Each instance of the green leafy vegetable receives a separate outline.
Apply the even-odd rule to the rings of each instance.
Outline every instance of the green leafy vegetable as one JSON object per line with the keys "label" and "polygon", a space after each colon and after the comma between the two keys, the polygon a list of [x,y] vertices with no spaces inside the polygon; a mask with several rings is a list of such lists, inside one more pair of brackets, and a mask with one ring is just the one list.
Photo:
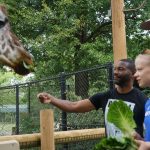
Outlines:
{"label": "green leafy vegetable", "polygon": [[107,117],[108,117],[108,121],[112,123],[122,131],[125,136],[131,136],[131,135],[134,131],[134,127],[135,129],[136,125],[133,119],[133,113],[127,104],[120,100],[118,101],[116,101],[111,104],[109,109]]}
{"label": "green leafy vegetable", "polygon": [[120,141],[119,141],[115,138],[113,138],[109,137],[111,138],[106,139],[108,138],[104,138],[99,142],[101,143],[99,143],[95,146],[94,150],[137,150],[137,147],[135,143],[131,138],[127,137],[124,138]]}
{"label": "green leafy vegetable", "polygon": [[111,137],[107,138],[103,138],[99,143],[95,145],[94,150],[137,150],[137,146],[133,138],[132,139],[132,134],[134,131],[134,127],[135,129],[136,125],[133,119],[133,113],[127,104],[120,100],[116,101],[114,101],[110,106],[108,112],[107,118],[110,123],[112,123],[121,130],[124,136],[118,140],[117,138],[113,138]]}

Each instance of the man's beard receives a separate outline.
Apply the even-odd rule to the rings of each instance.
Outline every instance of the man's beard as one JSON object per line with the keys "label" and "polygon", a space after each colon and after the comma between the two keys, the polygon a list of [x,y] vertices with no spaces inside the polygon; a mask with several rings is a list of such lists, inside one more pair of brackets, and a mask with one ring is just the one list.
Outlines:
{"label": "man's beard", "polygon": [[130,76],[125,76],[118,78],[118,80],[115,80],[114,78],[114,84],[115,84],[121,87],[125,87],[128,83],[130,80]]}

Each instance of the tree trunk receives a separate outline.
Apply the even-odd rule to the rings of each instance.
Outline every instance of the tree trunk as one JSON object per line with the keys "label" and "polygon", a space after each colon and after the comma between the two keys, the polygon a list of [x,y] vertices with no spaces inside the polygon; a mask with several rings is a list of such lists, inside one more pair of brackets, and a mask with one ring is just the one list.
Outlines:
{"label": "tree trunk", "polygon": [[82,99],[89,97],[88,96],[89,82],[88,77],[88,73],[86,72],[82,72],[75,75],[75,94],[82,97]]}

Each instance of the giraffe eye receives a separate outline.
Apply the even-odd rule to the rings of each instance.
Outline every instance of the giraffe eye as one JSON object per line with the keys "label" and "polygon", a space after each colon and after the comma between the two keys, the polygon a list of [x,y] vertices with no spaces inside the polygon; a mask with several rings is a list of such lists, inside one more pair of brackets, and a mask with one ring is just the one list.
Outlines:
{"label": "giraffe eye", "polygon": [[5,25],[8,21],[8,19],[6,17],[4,21],[1,21],[0,19],[0,28],[4,27]]}
{"label": "giraffe eye", "polygon": [[0,21],[0,28],[2,28],[5,24],[3,21]]}

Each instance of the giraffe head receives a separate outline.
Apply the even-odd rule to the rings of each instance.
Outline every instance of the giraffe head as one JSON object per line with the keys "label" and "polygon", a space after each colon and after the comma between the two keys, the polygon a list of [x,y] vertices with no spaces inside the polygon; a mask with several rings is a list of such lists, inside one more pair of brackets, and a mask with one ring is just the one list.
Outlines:
{"label": "giraffe head", "polygon": [[8,18],[7,11],[5,7],[6,6],[0,5],[0,62],[7,66],[11,67],[16,73],[21,75],[25,75],[31,72],[32,70],[31,66],[33,66],[33,60],[31,54],[26,51],[23,47],[23,46],[15,34],[11,32],[10,26]]}

